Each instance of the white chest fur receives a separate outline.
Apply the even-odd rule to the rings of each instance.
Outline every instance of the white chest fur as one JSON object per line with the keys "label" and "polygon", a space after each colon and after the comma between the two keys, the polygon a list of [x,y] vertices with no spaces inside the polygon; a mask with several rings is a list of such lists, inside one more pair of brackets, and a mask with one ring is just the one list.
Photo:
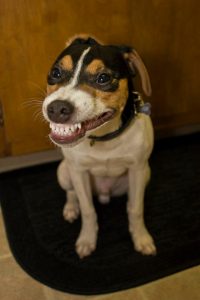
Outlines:
{"label": "white chest fur", "polygon": [[68,163],[68,165],[74,168],[79,172],[86,170],[96,176],[120,176],[132,165],[137,165],[148,159],[153,146],[153,131],[151,121],[149,117],[143,114],[139,114],[133,121],[127,130],[120,136],[111,140],[104,142],[96,142],[92,147],[90,144],[90,140],[86,138],[83,142],[72,148],[63,148],[62,151]]}

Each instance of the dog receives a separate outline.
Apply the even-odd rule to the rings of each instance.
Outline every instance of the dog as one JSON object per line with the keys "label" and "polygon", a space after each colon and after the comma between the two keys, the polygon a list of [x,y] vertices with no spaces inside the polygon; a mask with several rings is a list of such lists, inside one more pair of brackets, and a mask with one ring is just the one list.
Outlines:
{"label": "dog", "polygon": [[88,256],[96,249],[98,230],[97,216],[93,203],[93,194],[97,195],[100,202],[105,205],[113,197],[128,193],[127,209],[130,233],[135,249],[144,255],[156,255],[156,247],[153,239],[145,225],[143,213],[144,209],[144,196],[145,188],[150,178],[150,168],[148,162],[153,146],[153,130],[151,120],[148,114],[148,109],[142,101],[139,93],[134,90],[133,77],[139,72],[143,90],[147,96],[151,96],[151,86],[149,76],[145,66],[139,55],[132,47],[121,45],[105,45],[92,36],[80,35],[69,40],[64,49],[53,64],[47,79],[47,95],[43,103],[42,109],[44,117],[49,123],[51,131],[49,137],[54,144],[62,148],[64,158],[58,167],[57,174],[59,184],[66,191],[67,201],[62,212],[66,221],[73,222],[81,214],[82,223],[80,233],[76,242],[76,251],[80,258]]}

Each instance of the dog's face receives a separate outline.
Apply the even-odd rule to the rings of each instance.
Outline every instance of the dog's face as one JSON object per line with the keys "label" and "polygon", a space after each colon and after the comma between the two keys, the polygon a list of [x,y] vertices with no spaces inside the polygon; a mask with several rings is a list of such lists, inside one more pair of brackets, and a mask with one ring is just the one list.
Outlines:
{"label": "dog's face", "polygon": [[[150,94],[150,85],[147,72],[143,64],[138,66],[138,60],[137,53],[126,49],[122,47],[102,45],[92,38],[79,37],[72,40],[58,57],[52,67],[48,75],[47,97],[45,99],[43,105],[43,114],[46,120],[49,121],[51,130],[50,138],[55,144],[65,146],[74,146],[97,129],[121,114],[123,110],[127,100],[129,92],[129,83],[132,72],[135,66],[139,71],[146,94]],[[135,57],[132,60],[131,55]],[[142,64],[140,59],[139,64]]]}

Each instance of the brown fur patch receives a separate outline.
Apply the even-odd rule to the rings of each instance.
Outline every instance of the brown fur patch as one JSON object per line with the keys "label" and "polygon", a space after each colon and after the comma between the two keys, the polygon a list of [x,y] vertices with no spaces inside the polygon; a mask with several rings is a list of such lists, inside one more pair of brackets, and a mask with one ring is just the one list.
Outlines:
{"label": "brown fur patch", "polygon": [[128,95],[128,81],[125,77],[125,79],[121,79],[119,82],[119,85],[118,89],[114,92],[107,92],[97,91],[97,92],[96,96],[101,99],[101,100],[107,107],[114,108],[118,111],[121,112],[123,109],[125,105]]}
{"label": "brown fur patch", "polygon": [[59,89],[60,85],[56,84],[54,85],[47,85],[47,95],[49,95]]}
{"label": "brown fur patch", "polygon": [[107,92],[98,90],[85,84],[86,85],[80,85],[80,89],[90,94],[92,97],[100,99],[107,107],[116,109],[119,113],[121,113],[125,105],[128,95],[128,83],[127,79],[121,79],[119,82],[119,86],[117,90],[114,92]]}
{"label": "brown fur patch", "polygon": [[92,74],[96,74],[96,73],[104,68],[105,68],[105,66],[102,60],[98,59],[94,59],[88,66],[87,65],[86,72],[88,72]]}
{"label": "brown fur patch", "polygon": [[60,62],[61,67],[65,70],[71,71],[73,68],[73,63],[72,59],[70,55],[67,55],[63,57]]}

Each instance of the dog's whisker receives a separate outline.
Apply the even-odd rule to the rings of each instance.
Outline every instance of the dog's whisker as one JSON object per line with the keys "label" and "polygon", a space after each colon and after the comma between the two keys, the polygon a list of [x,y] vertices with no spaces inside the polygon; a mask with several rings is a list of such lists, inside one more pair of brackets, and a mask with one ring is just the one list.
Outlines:
{"label": "dog's whisker", "polygon": [[33,120],[36,121],[40,115],[40,112],[39,111],[35,111],[32,116]]}
{"label": "dog's whisker", "polygon": [[47,94],[46,89],[45,89],[40,86],[38,86],[40,85],[32,81],[28,81],[29,83],[36,87],[43,97],[46,97]]}
{"label": "dog's whisker", "polygon": [[39,104],[35,103],[34,104],[32,103],[28,104],[28,103],[24,105],[19,108],[23,109],[38,108],[42,109],[42,105],[38,103]]}
{"label": "dog's whisker", "polygon": [[42,100],[44,99],[40,98],[32,97],[34,98],[29,98],[22,103],[26,102],[24,103],[29,102],[38,102],[42,103],[44,101]]}
{"label": "dog's whisker", "polygon": [[35,112],[33,114],[33,120],[35,121],[39,119],[41,120],[39,121],[44,121],[44,118],[41,110],[35,110]]}
{"label": "dog's whisker", "polygon": [[44,119],[40,113],[38,113],[34,115],[33,120],[35,121],[39,121],[44,122]]}
{"label": "dog's whisker", "polygon": [[32,97],[25,99],[25,101],[23,102],[36,101],[43,102],[43,98],[39,97]]}
{"label": "dog's whisker", "polygon": [[43,101],[39,99],[30,99],[32,100],[27,100],[22,102],[20,106],[20,108],[24,108],[35,107],[42,107],[42,105]]}

